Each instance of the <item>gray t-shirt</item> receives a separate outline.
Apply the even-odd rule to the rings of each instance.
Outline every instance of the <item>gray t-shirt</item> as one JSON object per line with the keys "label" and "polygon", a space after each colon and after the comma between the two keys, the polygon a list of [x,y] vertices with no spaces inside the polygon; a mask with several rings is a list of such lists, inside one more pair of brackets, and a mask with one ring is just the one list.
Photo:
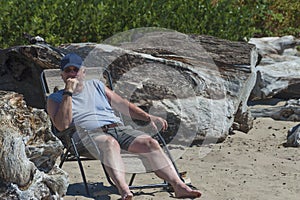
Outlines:
{"label": "gray t-shirt", "polygon": [[[84,88],[82,92],[75,94],[73,94],[72,99],[72,104],[73,122],[75,125],[88,130],[92,130],[103,126],[108,124],[117,123],[122,123],[120,119],[115,114],[108,101],[107,97],[105,93],[105,89],[104,85],[101,81],[97,80],[90,80],[84,82]],[[50,95],[49,98],[54,101],[58,103],[62,103],[62,96],[63,90],[59,90],[59,91]]]}

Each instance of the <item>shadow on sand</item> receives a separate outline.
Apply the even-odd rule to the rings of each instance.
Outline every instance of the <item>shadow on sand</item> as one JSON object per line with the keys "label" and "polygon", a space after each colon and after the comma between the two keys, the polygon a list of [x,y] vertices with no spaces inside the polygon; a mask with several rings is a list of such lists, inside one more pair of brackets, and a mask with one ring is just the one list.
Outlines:
{"label": "shadow on sand", "polygon": [[90,183],[88,184],[90,195],[90,197],[87,193],[85,189],[85,187],[83,183],[73,183],[75,184],[70,184],[67,191],[67,195],[70,196],[83,196],[88,198],[92,198],[96,200],[109,200],[112,198],[108,195],[114,194],[118,194],[118,192],[116,188],[112,186],[104,186],[103,183]]}
{"label": "shadow on sand", "polygon": [[[67,196],[74,196],[74,198],[80,196],[97,200],[110,200],[112,199],[110,195],[114,194],[118,195],[118,193],[117,189],[113,186],[104,186],[103,183],[90,183],[88,184],[90,195],[88,195],[85,189],[85,187],[83,183],[73,183],[75,184],[70,184],[67,191]],[[167,191],[160,189],[156,189],[158,190],[136,190],[132,191],[134,194],[134,196],[141,196],[149,198],[154,198],[156,193],[166,192]],[[173,196],[170,192],[168,197],[172,198]]]}

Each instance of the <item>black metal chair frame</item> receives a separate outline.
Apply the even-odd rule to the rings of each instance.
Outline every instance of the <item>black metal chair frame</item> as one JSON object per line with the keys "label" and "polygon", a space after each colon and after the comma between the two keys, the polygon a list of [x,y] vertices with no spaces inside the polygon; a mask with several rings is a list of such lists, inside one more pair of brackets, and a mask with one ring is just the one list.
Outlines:
{"label": "black metal chair frame", "polygon": [[[61,157],[61,161],[59,165],[61,169],[65,161],[77,161],[85,188],[87,195],[90,196],[90,192],[88,186],[85,173],[83,166],[82,161],[87,160],[96,160],[95,158],[91,158],[82,156],[78,150],[77,145],[72,136],[76,132],[76,128],[77,127],[73,126],[63,131],[59,132],[53,126],[53,131],[58,138],[63,142],[65,151]],[[168,191],[172,191],[171,185],[165,181],[161,183],[152,184],[138,185],[133,185],[134,180],[137,174],[133,173],[128,184],[130,189],[135,189],[158,188],[163,188]],[[170,159],[179,177],[182,178],[175,163],[164,139],[158,131],[155,137],[160,143],[164,148],[165,152]],[[42,87],[44,92],[45,100],[47,99],[47,93],[50,94],[49,88],[47,82],[47,78],[45,75],[44,70],[41,74],[41,81]],[[109,87],[113,90],[113,86],[111,76],[109,70],[104,70],[103,74],[104,72],[108,80]],[[115,187],[115,185],[108,174],[103,163],[101,163],[107,180],[111,185]]]}

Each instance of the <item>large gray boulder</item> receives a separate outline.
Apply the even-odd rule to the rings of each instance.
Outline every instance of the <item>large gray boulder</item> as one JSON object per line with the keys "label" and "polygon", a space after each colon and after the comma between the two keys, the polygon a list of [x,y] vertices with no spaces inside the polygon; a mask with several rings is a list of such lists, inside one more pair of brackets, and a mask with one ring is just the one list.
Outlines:
{"label": "large gray boulder", "polygon": [[49,45],[40,44],[38,45],[33,45],[17,46],[6,49],[0,50],[0,90],[9,91],[14,91],[23,95],[26,102],[30,106],[37,108],[45,108],[45,100],[42,94],[42,89],[40,79],[40,75],[43,69],[58,68],[61,57],[61,54],[56,51],[48,46]]}
{"label": "large gray boulder", "polygon": [[[75,51],[85,58],[84,64],[88,67],[98,67],[107,68],[111,73],[115,91],[149,112],[160,115],[167,119],[170,126],[168,132],[164,133],[168,140],[177,143],[197,141],[214,142],[224,140],[232,128],[246,132],[252,128],[252,118],[247,108],[247,100],[256,81],[256,74],[255,67],[258,62],[258,56],[255,46],[242,42],[232,42],[208,36],[185,35],[177,32],[161,31],[130,31],[110,38],[102,44],[72,44],[61,46],[65,51]],[[126,118],[126,122],[141,129],[151,132],[147,125]]]}
{"label": "large gray boulder", "polygon": [[[168,131],[164,135],[168,141],[190,143],[201,140],[212,142],[221,141],[225,139],[231,129],[236,129],[246,132],[252,128],[252,118],[247,107],[247,101],[256,80],[256,74],[255,67],[259,60],[255,46],[244,42],[234,42],[206,36],[187,35],[173,31],[165,30],[135,30],[116,35],[100,44],[87,43],[81,44],[68,44],[57,47],[62,53],[76,52],[84,58],[86,67],[94,67],[107,68],[111,73],[114,87],[116,92],[133,102],[148,112],[162,116],[167,119],[170,125]],[[22,93],[30,106],[43,107],[45,104],[38,79],[39,72],[48,68],[58,68],[61,54],[45,45],[38,45],[15,47],[1,52],[4,58],[2,68],[5,72],[1,81],[9,83],[13,79],[14,84],[18,82],[17,89],[9,86],[8,89]],[[126,118],[126,122],[144,130],[151,131],[146,124]],[[10,63],[16,57],[22,70],[18,73],[10,68],[20,68]],[[32,88],[35,88],[33,96]]]}

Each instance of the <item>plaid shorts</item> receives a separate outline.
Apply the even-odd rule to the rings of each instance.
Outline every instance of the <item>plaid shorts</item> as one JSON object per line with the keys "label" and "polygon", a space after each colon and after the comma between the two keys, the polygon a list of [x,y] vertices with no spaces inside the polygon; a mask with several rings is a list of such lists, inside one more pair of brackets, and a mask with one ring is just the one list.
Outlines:
{"label": "plaid shorts", "polygon": [[138,130],[133,129],[132,126],[125,126],[121,125],[113,128],[109,128],[104,132],[101,127],[90,131],[84,130],[78,130],[77,128],[77,132],[73,135],[73,139],[75,140],[77,148],[81,155],[83,152],[83,155],[87,151],[93,155],[95,158],[94,154],[99,154],[97,147],[95,143],[94,138],[101,135],[109,135],[113,137],[119,144],[122,150],[126,150],[127,151],[130,145],[133,141],[133,140],[139,136],[143,135],[147,135],[146,133]]}

